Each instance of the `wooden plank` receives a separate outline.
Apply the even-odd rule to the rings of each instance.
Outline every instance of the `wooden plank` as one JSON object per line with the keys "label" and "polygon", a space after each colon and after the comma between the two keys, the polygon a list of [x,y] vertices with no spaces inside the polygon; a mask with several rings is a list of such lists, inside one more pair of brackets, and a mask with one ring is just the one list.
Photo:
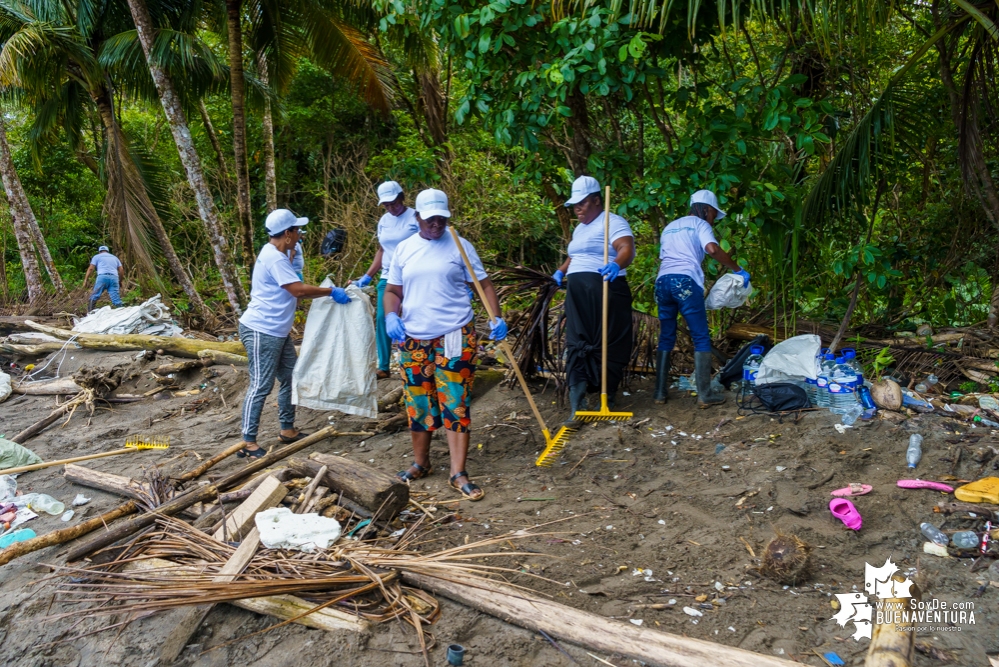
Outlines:
{"label": "wooden plank", "polygon": [[66,464],[64,471],[65,479],[75,484],[104,491],[134,499],[141,499],[140,491],[147,487],[128,477],[99,471],[73,464]]}
{"label": "wooden plank", "polygon": [[707,665],[724,665],[728,667],[790,667],[796,664],[786,660],[712,642],[675,635],[608,618],[566,606],[511,586],[478,579],[462,581],[460,575],[448,573],[448,580],[426,575],[403,572],[402,577],[406,583],[428,590],[534,632],[543,631],[556,638],[575,643],[591,650],[621,655],[657,667],[703,667]]}
{"label": "wooden plank", "polygon": [[[911,667],[914,659],[915,623],[905,624],[904,625],[893,622],[879,624],[874,617],[873,622],[872,636],[865,662],[865,667]],[[889,598],[878,602],[886,609],[909,609],[910,599],[921,600],[921,592],[915,584],[908,587],[911,598]],[[906,579],[900,574],[895,574],[892,578],[895,582],[904,583]],[[886,613],[886,617],[892,614]]]}
{"label": "wooden plank", "polygon": [[[293,595],[278,595],[234,601],[228,604],[285,621],[313,609],[316,605]],[[347,631],[368,633],[372,627],[370,622],[338,609],[327,607],[295,620],[294,622],[305,626],[332,632]],[[202,569],[194,566],[180,567],[168,560],[155,558],[135,561],[125,566],[126,571],[149,571],[166,568],[169,572],[181,575],[188,573],[200,573]]]}
{"label": "wooden plank", "polygon": [[213,538],[219,541],[242,541],[254,526],[254,518],[258,512],[278,504],[290,492],[283,484],[268,475],[246,500],[233,511],[226,519],[225,525],[214,533]]}

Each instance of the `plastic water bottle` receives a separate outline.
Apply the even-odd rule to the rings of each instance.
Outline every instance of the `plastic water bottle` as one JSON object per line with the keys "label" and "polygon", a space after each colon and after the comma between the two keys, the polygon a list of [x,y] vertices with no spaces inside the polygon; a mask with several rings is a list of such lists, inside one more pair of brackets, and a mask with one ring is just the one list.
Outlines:
{"label": "plastic water bottle", "polygon": [[922,454],[921,449],[923,438],[920,434],[912,434],[910,437],[909,444],[906,453],[906,460],[909,468],[915,468],[919,462]]}
{"label": "plastic water bottle", "polygon": [[841,415],[857,403],[855,391],[856,376],[851,367],[847,365],[843,357],[837,357],[833,369],[828,386],[828,390],[830,402],[829,406],[832,412]]}
{"label": "plastic water bottle", "polygon": [[763,359],[764,346],[752,346],[750,354],[745,361],[743,365],[743,386],[745,394],[751,394],[755,385],[755,378]]}
{"label": "plastic water bottle", "polygon": [[932,524],[924,521],[920,526],[921,531],[924,536],[931,541],[941,546],[947,546],[949,542],[947,535],[945,534]]}
{"label": "plastic water bottle", "polygon": [[966,531],[960,531],[952,535],[951,540],[954,546],[961,549],[972,549],[979,546],[979,539],[977,535],[974,531],[968,530]]}
{"label": "plastic water bottle", "polygon": [[835,366],[835,357],[830,353],[826,353],[820,365],[817,381],[817,387],[816,406],[830,408],[830,403],[829,386],[832,373]]}
{"label": "plastic water bottle", "polygon": [[876,405],[874,404],[870,389],[865,385],[861,384],[857,390],[857,396],[859,401],[864,408],[870,410],[876,410]]}
{"label": "plastic water bottle", "polygon": [[61,515],[65,510],[64,504],[48,495],[44,494],[36,494],[28,503],[28,508],[36,512],[44,512],[51,515]]}
{"label": "plastic water bottle", "polygon": [[842,355],[847,364],[852,368],[857,378],[857,388],[864,384],[863,367],[857,359],[855,349],[851,348],[846,348],[842,350]]}

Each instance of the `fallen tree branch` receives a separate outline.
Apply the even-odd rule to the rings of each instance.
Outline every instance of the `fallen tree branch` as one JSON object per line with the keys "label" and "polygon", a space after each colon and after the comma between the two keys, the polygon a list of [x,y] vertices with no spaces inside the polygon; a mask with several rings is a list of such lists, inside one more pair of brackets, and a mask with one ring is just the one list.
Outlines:
{"label": "fallen tree branch", "polygon": [[43,325],[28,320],[24,323],[31,328],[65,340],[75,337],[74,341],[84,348],[113,351],[162,350],[166,353],[189,358],[197,358],[202,350],[215,350],[245,357],[245,349],[241,342],[209,341],[177,337],[156,336],[135,334],[117,334],[113,335],[76,333],[71,331]]}
{"label": "fallen tree branch", "polygon": [[0,551],[0,566],[4,565],[21,556],[51,546],[59,545],[87,534],[102,527],[119,518],[135,512],[138,508],[133,500],[110,511],[71,527],[59,530],[21,542],[16,543]]}

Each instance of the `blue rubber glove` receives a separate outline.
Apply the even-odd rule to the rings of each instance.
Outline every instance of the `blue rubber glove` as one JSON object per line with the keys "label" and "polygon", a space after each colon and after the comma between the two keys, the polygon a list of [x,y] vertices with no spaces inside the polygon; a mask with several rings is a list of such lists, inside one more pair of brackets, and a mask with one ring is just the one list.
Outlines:
{"label": "blue rubber glove", "polygon": [[750,274],[744,269],[739,270],[741,271],[733,272],[737,275],[743,278],[743,286],[744,288],[748,286],[750,282]]}
{"label": "blue rubber glove", "polygon": [[341,304],[347,304],[351,302],[351,298],[347,294],[345,289],[338,287],[333,287],[331,293],[331,297],[336,303]]}
{"label": "blue rubber glove", "polygon": [[407,335],[403,322],[397,313],[391,312],[385,315],[386,331],[392,340],[398,343],[404,342]]}
{"label": "blue rubber glove", "polygon": [[362,288],[368,285],[372,280],[371,276],[365,274],[353,282],[359,287]]}
{"label": "blue rubber glove", "polygon": [[502,318],[496,318],[495,321],[490,323],[491,332],[489,337],[491,340],[500,341],[504,340],[508,332],[508,326]]}
{"label": "blue rubber glove", "polygon": [[556,282],[557,285],[561,287],[565,276],[564,272],[561,270],[556,270],[556,272],[552,275],[552,279]]}
{"label": "blue rubber glove", "polygon": [[621,268],[617,263],[612,261],[600,268],[599,273],[603,276],[605,281],[613,281],[618,275],[621,269]]}

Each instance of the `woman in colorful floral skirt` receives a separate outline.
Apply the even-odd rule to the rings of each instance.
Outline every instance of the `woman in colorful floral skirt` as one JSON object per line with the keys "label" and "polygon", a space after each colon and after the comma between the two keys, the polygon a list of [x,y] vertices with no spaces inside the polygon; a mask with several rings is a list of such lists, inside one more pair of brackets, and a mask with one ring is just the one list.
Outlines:
{"label": "woman in colorful floral skirt", "polygon": [[[465,467],[470,437],[470,401],[478,343],[469,289],[472,279],[447,224],[450,214],[447,196],[440,190],[422,191],[415,199],[419,232],[399,243],[396,247],[387,282],[384,301],[386,331],[400,346],[406,405],[414,452],[414,464],[397,475],[407,482],[431,475],[430,446],[433,431],[442,427],[446,430],[450,457],[450,485],[470,500],[481,500],[485,493],[471,481]],[[501,312],[495,291],[474,248],[467,240],[460,240],[494,312]],[[490,339],[501,340],[507,335],[507,325],[501,318],[491,324]]]}

